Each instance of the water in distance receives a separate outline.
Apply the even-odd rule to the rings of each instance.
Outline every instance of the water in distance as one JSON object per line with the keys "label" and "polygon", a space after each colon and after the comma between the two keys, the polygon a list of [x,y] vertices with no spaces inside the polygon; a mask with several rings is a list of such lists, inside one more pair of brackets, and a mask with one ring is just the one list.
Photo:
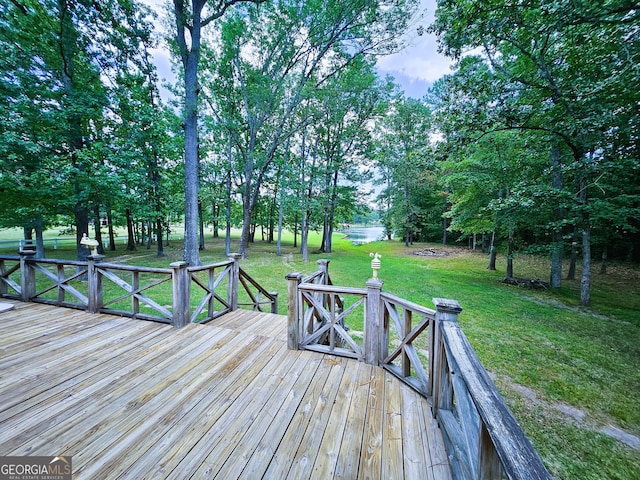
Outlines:
{"label": "water in distance", "polygon": [[383,226],[373,226],[371,227],[350,227],[344,230],[346,237],[355,245],[360,245],[384,239],[385,230]]}

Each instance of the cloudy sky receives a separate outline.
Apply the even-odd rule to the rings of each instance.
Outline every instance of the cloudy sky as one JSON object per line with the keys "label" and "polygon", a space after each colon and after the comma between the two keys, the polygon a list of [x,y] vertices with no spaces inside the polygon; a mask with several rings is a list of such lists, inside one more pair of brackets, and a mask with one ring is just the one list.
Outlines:
{"label": "cloudy sky", "polygon": [[[450,72],[451,60],[437,53],[437,45],[435,37],[426,33],[420,37],[415,34],[417,27],[421,25],[426,28],[433,20],[436,0],[421,0],[421,9],[426,11],[425,15],[412,27],[411,31],[407,36],[407,46],[398,53],[380,58],[377,65],[381,76],[392,75],[405,91],[406,97],[421,98],[426,94],[428,89],[437,79]],[[169,79],[173,78],[167,49],[163,46],[153,52],[158,71],[161,79]],[[162,0],[142,0],[154,8],[162,15],[160,6],[166,1]]]}
{"label": "cloudy sky", "polygon": [[[420,98],[424,96],[431,85],[445,74],[451,73],[450,67],[452,63],[450,59],[438,53],[436,40],[435,36],[426,33],[420,37],[411,32],[407,37],[408,46],[396,54],[379,58],[377,65],[381,75],[391,74],[404,89],[406,95],[415,98]],[[426,27],[432,23],[436,6],[436,0],[421,0],[421,9],[426,11],[425,15],[412,30],[413,31],[420,25]]]}

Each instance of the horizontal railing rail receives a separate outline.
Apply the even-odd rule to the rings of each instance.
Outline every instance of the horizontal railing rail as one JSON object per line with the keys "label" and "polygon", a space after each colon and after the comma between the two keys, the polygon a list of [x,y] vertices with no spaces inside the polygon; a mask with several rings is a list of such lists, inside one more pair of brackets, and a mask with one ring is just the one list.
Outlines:
{"label": "horizontal railing rail", "polygon": [[[239,266],[240,256],[234,253],[229,260],[203,266],[191,267],[185,262],[173,262],[169,268],[159,268],[105,263],[103,255],[90,255],[86,261],[47,259],[35,258],[36,251],[29,249],[20,251],[20,256],[0,256],[0,297],[43,303],[166,323],[179,327],[192,323],[207,322],[240,307],[249,307],[256,311],[265,311],[266,307],[273,313],[277,313],[277,293],[269,292]],[[242,297],[239,303],[239,285],[242,289]]]}
{"label": "horizontal railing rail", "polygon": [[[551,478],[534,448],[526,437],[476,355],[457,322],[457,317],[462,310],[455,300],[434,298],[435,310],[431,309],[382,291],[383,282],[374,277],[366,282],[367,289],[342,287],[324,284],[317,279],[328,279],[328,261],[323,260],[317,273],[305,276],[297,272],[288,275],[288,346],[292,349],[305,349],[362,359],[367,363],[380,366],[399,378],[431,401],[433,414],[441,427],[454,479],[547,479]],[[357,305],[349,313],[358,312],[365,332],[361,348],[342,324],[346,313],[338,306],[337,297],[358,295]],[[342,340],[348,349],[337,345]]]}

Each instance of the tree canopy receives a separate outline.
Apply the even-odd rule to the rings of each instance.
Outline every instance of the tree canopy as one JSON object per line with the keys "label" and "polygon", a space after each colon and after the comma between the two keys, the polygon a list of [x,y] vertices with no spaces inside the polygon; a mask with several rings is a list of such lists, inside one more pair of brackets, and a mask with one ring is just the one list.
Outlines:
{"label": "tree canopy", "polygon": [[[550,286],[562,285],[564,258],[571,258],[567,278],[572,278],[581,257],[581,303],[590,304],[591,259],[596,255],[639,261],[639,111],[639,4],[625,0],[606,2],[568,1],[440,0],[432,26],[416,23],[417,6],[407,0],[359,0],[355,2],[174,0],[167,12],[172,27],[164,41],[176,63],[175,101],[162,100],[151,52],[156,46],[150,10],[133,0],[13,0],[0,6],[0,227],[21,226],[29,236],[33,230],[42,255],[42,230],[53,225],[72,225],[78,240],[94,224],[94,234],[102,244],[101,225],[128,227],[127,249],[156,241],[159,255],[171,230],[185,225],[184,260],[197,265],[207,223],[226,232],[229,253],[231,226],[241,229],[238,251],[246,256],[257,232],[273,243],[285,227],[293,231],[305,259],[309,258],[306,238],[311,228],[323,232],[322,251],[331,252],[334,229],[375,208],[388,234],[405,242],[481,240],[495,269],[495,253],[504,250],[509,258],[507,277],[513,276],[517,251],[531,251],[551,257]],[[434,83],[424,99],[406,98],[392,78],[380,78],[375,60],[402,47],[402,35],[412,28],[427,29],[438,36],[441,51],[457,61],[455,70]],[[89,253],[78,245],[79,259]]]}

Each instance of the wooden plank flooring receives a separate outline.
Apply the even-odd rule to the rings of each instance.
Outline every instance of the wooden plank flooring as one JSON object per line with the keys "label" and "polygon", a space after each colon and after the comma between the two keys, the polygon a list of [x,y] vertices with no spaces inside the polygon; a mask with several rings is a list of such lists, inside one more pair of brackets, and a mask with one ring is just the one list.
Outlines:
{"label": "wooden plank flooring", "polygon": [[206,325],[191,325],[179,330],[167,325],[36,304],[13,302],[15,309],[0,313],[0,455],[71,455],[76,479],[212,478],[275,479],[447,479],[451,476],[441,436],[425,400],[382,369],[352,360],[306,351],[289,351],[286,346],[286,317],[239,310]]}

